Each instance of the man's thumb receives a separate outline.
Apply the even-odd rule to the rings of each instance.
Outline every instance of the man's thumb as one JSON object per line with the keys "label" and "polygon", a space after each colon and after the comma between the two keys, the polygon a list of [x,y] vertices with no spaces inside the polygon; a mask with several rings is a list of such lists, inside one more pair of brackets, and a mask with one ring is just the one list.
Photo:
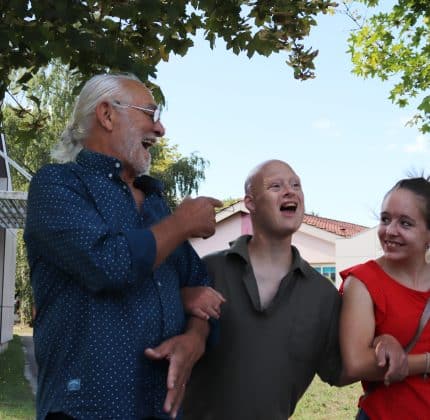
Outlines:
{"label": "man's thumb", "polygon": [[158,360],[164,358],[164,355],[158,349],[148,348],[144,351],[145,356],[153,360]]}

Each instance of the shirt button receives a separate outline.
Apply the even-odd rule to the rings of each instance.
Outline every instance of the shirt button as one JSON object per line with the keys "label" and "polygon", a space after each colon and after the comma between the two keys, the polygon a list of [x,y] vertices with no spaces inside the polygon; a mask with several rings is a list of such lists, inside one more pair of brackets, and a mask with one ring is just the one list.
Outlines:
{"label": "shirt button", "polygon": [[111,179],[113,176],[112,172],[111,174],[110,172],[108,175],[108,179],[109,177]]}
{"label": "shirt button", "polygon": [[157,284],[160,288],[161,286],[161,282],[159,281],[157,281]]}
{"label": "shirt button", "polygon": [[115,165],[116,168],[120,168],[121,164],[118,162],[116,162]]}
{"label": "shirt button", "polygon": [[124,185],[121,187],[125,190],[127,190],[127,186],[125,185]]}

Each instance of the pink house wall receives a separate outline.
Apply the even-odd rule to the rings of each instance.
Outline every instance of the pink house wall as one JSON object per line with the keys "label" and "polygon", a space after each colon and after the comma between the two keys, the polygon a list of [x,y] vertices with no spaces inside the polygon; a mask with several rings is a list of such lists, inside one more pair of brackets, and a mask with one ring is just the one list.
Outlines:
{"label": "pink house wall", "polygon": [[253,230],[252,229],[251,219],[249,214],[246,214],[242,213],[241,216],[241,234],[252,234]]}
{"label": "pink house wall", "polygon": [[336,248],[334,242],[330,242],[302,232],[300,230],[294,234],[292,240],[292,244],[298,248],[302,257],[312,264],[330,264],[335,262],[335,254]]}
{"label": "pink house wall", "polygon": [[216,251],[228,248],[231,241],[242,235],[243,229],[249,230],[250,222],[242,221],[242,213],[238,212],[230,217],[223,220],[217,223],[216,232],[213,236],[207,239],[193,238],[190,241],[199,256],[203,256]]}

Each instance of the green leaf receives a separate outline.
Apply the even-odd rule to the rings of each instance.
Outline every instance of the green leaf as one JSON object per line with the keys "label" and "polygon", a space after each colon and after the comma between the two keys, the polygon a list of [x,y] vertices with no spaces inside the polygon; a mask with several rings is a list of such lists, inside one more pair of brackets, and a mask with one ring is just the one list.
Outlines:
{"label": "green leaf", "polygon": [[[428,0],[397,0],[390,11],[369,16],[363,27],[351,34],[348,41],[349,45],[348,52],[351,56],[353,67],[353,73],[361,77],[376,77],[384,81],[391,81],[395,84],[391,89],[389,97],[394,103],[401,107],[408,105],[409,99],[426,94],[430,89],[430,12]],[[430,115],[428,111],[427,95],[418,107],[421,112],[413,121],[422,132],[426,132],[430,119]],[[361,0],[362,2],[374,7],[379,1]]]}
{"label": "green leaf", "polygon": [[25,85],[33,76],[31,72],[25,72],[19,79],[17,82],[19,84]]}

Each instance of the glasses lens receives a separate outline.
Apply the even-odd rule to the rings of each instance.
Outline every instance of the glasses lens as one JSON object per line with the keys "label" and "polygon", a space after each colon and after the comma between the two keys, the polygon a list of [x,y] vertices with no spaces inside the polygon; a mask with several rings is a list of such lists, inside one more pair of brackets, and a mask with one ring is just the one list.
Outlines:
{"label": "glasses lens", "polygon": [[157,107],[154,112],[153,117],[153,122],[156,123],[160,120],[161,114],[161,109],[158,107]]}

